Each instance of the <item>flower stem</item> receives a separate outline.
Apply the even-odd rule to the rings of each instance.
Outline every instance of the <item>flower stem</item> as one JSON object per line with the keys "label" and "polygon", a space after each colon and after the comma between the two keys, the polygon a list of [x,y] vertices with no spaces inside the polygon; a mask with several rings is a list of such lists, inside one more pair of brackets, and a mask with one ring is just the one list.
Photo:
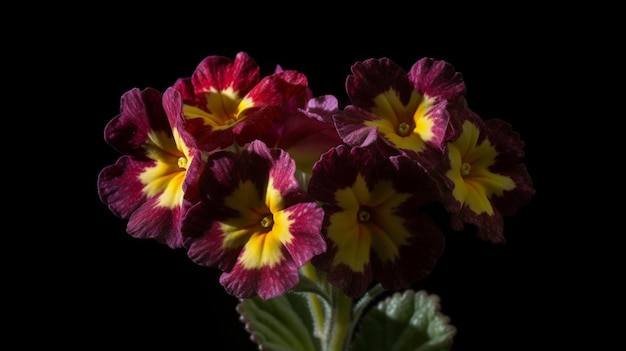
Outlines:
{"label": "flower stem", "polygon": [[350,327],[352,320],[352,309],[353,303],[352,299],[343,293],[340,288],[333,287],[331,313],[329,319],[329,323],[327,331],[330,335],[328,343],[324,349],[326,351],[344,351],[348,343],[347,337],[349,336]]}
{"label": "flower stem", "polygon": [[[324,344],[325,340],[325,325],[326,309],[320,296],[313,293],[307,293],[306,296],[313,321],[314,327],[314,335],[320,339]],[[323,289],[325,288],[321,283],[316,269],[310,262],[301,267],[302,274]]]}

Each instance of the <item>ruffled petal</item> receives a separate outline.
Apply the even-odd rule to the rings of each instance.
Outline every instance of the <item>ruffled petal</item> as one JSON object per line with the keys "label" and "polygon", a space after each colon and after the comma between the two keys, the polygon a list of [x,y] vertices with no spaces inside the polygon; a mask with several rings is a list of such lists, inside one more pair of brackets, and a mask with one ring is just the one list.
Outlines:
{"label": "ruffled petal", "polygon": [[453,228],[459,230],[463,228],[463,223],[471,223],[477,227],[477,235],[486,240],[497,243],[505,242],[503,231],[503,217],[512,215],[522,206],[528,203],[535,193],[532,182],[526,167],[522,162],[524,144],[518,133],[514,131],[508,123],[500,120],[483,121],[474,111],[468,110],[468,113],[455,115],[462,119],[461,127],[453,140],[448,143],[446,155],[447,162],[442,163],[443,183],[448,190],[445,204],[452,217]]}
{"label": "ruffled petal", "polygon": [[405,289],[418,280],[424,278],[433,268],[443,250],[443,234],[430,216],[422,212],[422,207],[436,203],[439,196],[435,184],[425,170],[416,162],[404,156],[387,156],[374,147],[364,148],[341,145],[325,153],[314,167],[309,184],[309,193],[324,206],[325,214],[322,232],[327,242],[327,251],[313,258],[312,262],[318,269],[327,272],[328,282],[342,289],[348,296],[361,297],[375,279],[389,290]]}
{"label": "ruffled petal", "polygon": [[119,158],[116,164],[105,167],[98,176],[98,191],[101,199],[116,216],[129,220],[127,230],[130,235],[140,238],[152,238],[173,248],[177,248],[183,245],[180,228],[181,219],[188,204],[194,201],[192,194],[185,202],[185,189],[194,189],[197,173],[203,168],[201,153],[194,146],[194,141],[181,124],[180,97],[169,93],[164,95],[153,89],[149,88],[144,90],[132,89],[123,95],[120,114],[111,120],[105,129],[105,140],[127,154]]}
{"label": "ruffled petal", "polygon": [[295,176],[295,162],[283,149],[269,149],[261,140],[255,140],[239,153],[220,151],[210,155],[200,181],[200,202],[189,209],[183,220],[182,233],[189,248],[188,253],[191,259],[201,265],[216,266],[224,272],[221,279],[227,291],[240,298],[246,298],[258,294],[262,299],[277,296],[292,288],[298,281],[298,268],[308,262],[314,256],[326,250],[325,242],[320,232],[324,212],[300,186]]}

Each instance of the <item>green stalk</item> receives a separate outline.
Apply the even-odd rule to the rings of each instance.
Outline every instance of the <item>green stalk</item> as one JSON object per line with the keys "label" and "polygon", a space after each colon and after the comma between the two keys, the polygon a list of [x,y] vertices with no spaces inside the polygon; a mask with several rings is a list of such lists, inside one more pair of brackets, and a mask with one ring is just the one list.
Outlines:
{"label": "green stalk", "polygon": [[[326,341],[325,330],[326,309],[321,298],[317,294],[311,293],[307,293],[306,296],[308,303],[309,309],[311,313],[314,325],[314,336],[318,337],[322,342],[323,345]],[[325,287],[320,282],[317,271],[310,262],[301,267],[301,273],[325,291]]]}
{"label": "green stalk", "polygon": [[352,320],[352,299],[346,295],[339,288],[333,287],[331,312],[327,331],[330,335],[328,343],[324,349],[326,351],[342,351],[346,350],[348,343],[347,337],[349,336],[350,328]]}

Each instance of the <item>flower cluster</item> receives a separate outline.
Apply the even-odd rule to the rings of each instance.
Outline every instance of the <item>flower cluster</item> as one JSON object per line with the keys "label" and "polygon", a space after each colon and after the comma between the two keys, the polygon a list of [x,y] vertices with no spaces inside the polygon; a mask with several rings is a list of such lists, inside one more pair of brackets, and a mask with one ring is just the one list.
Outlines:
{"label": "flower cluster", "polygon": [[153,239],[176,249],[185,249],[192,262],[221,270],[220,282],[227,292],[243,300],[257,296],[265,300],[285,294],[298,284],[304,267],[312,267],[348,297],[359,298],[375,283],[390,291],[404,290],[431,273],[444,248],[444,233],[439,218],[444,218],[454,231],[471,224],[480,238],[495,243],[504,242],[503,219],[530,201],[535,191],[523,160],[523,142],[507,121],[482,118],[468,106],[463,76],[445,61],[422,57],[407,72],[388,58],[369,59],[353,64],[345,85],[350,104],[341,107],[334,95],[313,95],[305,74],[279,66],[269,75],[261,76],[259,64],[242,51],[233,58],[212,55],[202,60],[189,78],[180,78],[163,92],[151,88],[130,90],[122,96],[120,113],[105,126],[105,141],[124,156],[102,170],[97,181],[100,198],[116,216],[128,220],[127,231],[132,237]]}

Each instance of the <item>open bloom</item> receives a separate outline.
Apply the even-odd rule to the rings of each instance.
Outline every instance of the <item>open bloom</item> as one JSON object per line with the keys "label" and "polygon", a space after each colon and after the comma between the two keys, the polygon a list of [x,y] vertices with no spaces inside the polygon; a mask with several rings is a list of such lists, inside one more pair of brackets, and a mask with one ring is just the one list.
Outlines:
{"label": "open bloom", "polygon": [[277,119],[281,117],[285,104],[281,83],[278,76],[272,75],[260,78],[260,68],[254,60],[245,53],[239,52],[234,59],[221,56],[209,56],[202,60],[190,78],[182,78],[176,81],[174,88],[181,92],[184,103],[183,109],[185,117],[188,121],[188,128],[197,139],[197,146],[205,151],[225,148],[236,143],[243,145],[268,133]]}
{"label": "open bloom", "polygon": [[324,154],[314,167],[309,186],[309,193],[324,206],[325,216],[322,232],[327,242],[328,250],[311,261],[319,269],[327,272],[327,280],[353,298],[362,296],[374,280],[380,282],[383,287],[389,290],[405,288],[424,277],[432,270],[444,247],[444,236],[430,216],[421,211],[422,207],[435,202],[438,195],[430,178],[418,163],[403,156],[386,157],[374,147],[352,147],[341,145]]}
{"label": "open bloom", "polygon": [[[335,122],[339,133],[345,143],[356,146],[367,146],[379,138],[398,151],[412,156],[429,152],[437,153],[443,148],[449,121],[449,107],[462,101],[466,90],[462,75],[454,70],[453,66],[446,62],[427,58],[423,58],[416,62],[408,73],[388,58],[366,60],[355,63],[351,69],[353,74],[348,76],[346,83],[346,90],[351,102],[343,111],[335,116]],[[430,158],[435,163],[437,155]],[[423,158],[422,163],[430,160]]]}
{"label": "open bloom", "polygon": [[497,119],[483,120],[473,111],[466,109],[464,113],[456,114],[460,127],[455,135],[447,144],[442,171],[443,184],[447,187],[445,206],[452,214],[452,224],[454,229],[461,230],[464,222],[476,225],[478,236],[495,243],[504,242],[503,227],[503,216],[511,216],[523,205],[529,202],[535,191],[526,167],[521,161],[525,154],[523,150],[524,144],[517,132],[513,131],[510,124],[502,120]]}
{"label": "open bloom", "polygon": [[298,282],[298,268],[308,262],[312,257],[325,251],[326,244],[320,232],[324,211],[306,193],[299,185],[295,177],[295,163],[283,149],[269,149],[261,140],[251,142],[241,153],[226,151],[216,151],[209,157],[207,165],[201,176],[199,189],[200,201],[190,208],[183,222],[183,234],[189,247],[188,254],[193,261],[201,265],[217,267],[224,272],[219,280],[229,293],[239,298],[249,298],[257,295],[264,299],[278,296],[294,287]]}
{"label": "open bloom", "polygon": [[105,140],[113,147],[123,154],[115,164],[105,167],[100,173],[98,179],[98,189],[100,198],[114,214],[121,218],[128,219],[127,232],[136,238],[152,238],[173,248],[181,247],[183,243],[180,231],[180,225],[185,208],[183,200],[187,189],[195,185],[196,176],[202,167],[202,159],[200,151],[195,148],[195,140],[183,129],[182,102],[178,93],[170,88],[164,94],[150,87],[142,91],[136,88],[125,93],[121,99],[121,113],[112,119],[105,128]]}

